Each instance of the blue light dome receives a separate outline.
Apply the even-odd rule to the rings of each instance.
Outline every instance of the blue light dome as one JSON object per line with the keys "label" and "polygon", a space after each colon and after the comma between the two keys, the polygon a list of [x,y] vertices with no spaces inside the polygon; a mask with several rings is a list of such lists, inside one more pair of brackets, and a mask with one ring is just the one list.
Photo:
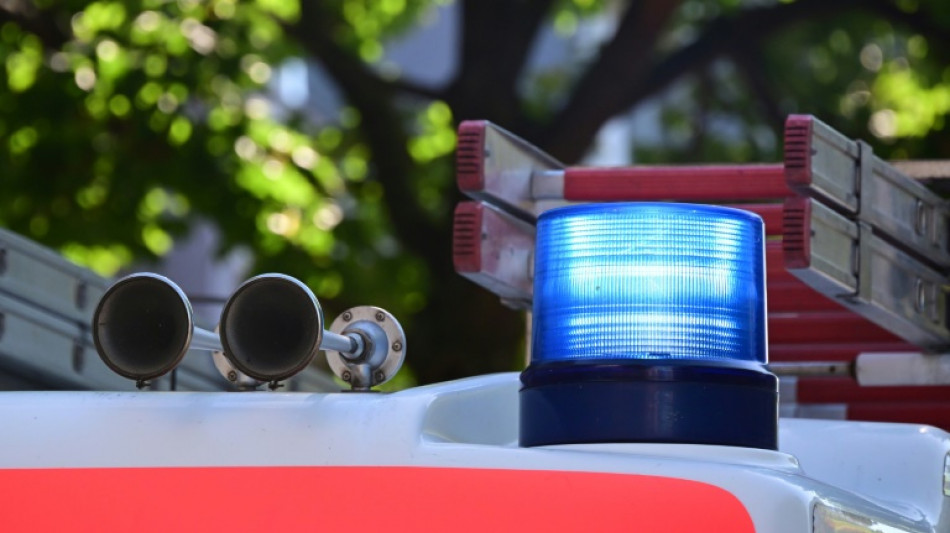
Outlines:
{"label": "blue light dome", "polygon": [[763,221],[757,215],[736,209],[688,204],[622,203],[618,204],[586,204],[555,209],[542,214],[538,220],[535,264],[532,363],[605,360],[702,361],[767,363],[766,306]]}

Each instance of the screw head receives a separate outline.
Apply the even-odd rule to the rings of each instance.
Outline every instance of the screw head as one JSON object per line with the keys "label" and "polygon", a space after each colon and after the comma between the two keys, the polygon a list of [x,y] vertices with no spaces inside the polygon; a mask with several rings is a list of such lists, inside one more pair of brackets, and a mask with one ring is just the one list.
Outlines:
{"label": "screw head", "polygon": [[352,313],[348,311],[347,311],[342,314],[342,318],[343,320],[348,322],[352,320]]}
{"label": "screw head", "polygon": [[352,377],[351,373],[348,371],[344,371],[341,376],[342,380],[348,383],[351,381]]}
{"label": "screw head", "polygon": [[236,371],[232,370],[228,372],[227,377],[228,380],[233,382],[237,381],[238,376],[237,375]]}
{"label": "screw head", "polygon": [[378,322],[382,322],[385,321],[385,315],[381,312],[376,312],[375,317],[375,318]]}
{"label": "screw head", "polygon": [[377,371],[375,374],[375,379],[377,383],[379,383],[385,381],[385,374],[381,371]]}
{"label": "screw head", "polygon": [[401,351],[403,347],[401,343],[397,341],[392,344],[392,350],[397,352]]}

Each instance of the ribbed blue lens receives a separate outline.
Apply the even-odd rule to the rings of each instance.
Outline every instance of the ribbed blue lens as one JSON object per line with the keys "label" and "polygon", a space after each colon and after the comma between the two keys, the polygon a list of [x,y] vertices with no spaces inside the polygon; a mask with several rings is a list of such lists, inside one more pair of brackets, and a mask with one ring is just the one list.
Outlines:
{"label": "ribbed blue lens", "polygon": [[737,360],[763,363],[767,362],[764,268],[764,230],[761,218],[745,211],[721,207],[684,204],[633,203],[625,204],[587,204],[546,211],[538,220],[535,265],[532,362],[603,359],[696,360]]}

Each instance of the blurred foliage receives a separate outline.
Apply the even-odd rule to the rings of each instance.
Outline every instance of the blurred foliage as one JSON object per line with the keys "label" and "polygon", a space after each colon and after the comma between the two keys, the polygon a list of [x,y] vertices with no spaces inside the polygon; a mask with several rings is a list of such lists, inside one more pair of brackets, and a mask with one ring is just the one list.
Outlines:
{"label": "blurred foliage", "polygon": [[[425,302],[424,264],[399,256],[399,248],[387,228],[381,188],[368,178],[368,152],[358,139],[359,111],[348,107],[319,127],[284,108],[267,93],[267,85],[281,61],[303,54],[285,34],[283,26],[299,19],[299,5],[294,1],[260,0],[255,2],[147,0],[141,3],[123,1],[36,3],[45,20],[69,22],[60,42],[47,42],[13,20],[0,26],[0,55],[6,63],[0,96],[0,140],[4,149],[0,198],[0,223],[62,249],[71,259],[109,276],[135,257],[161,257],[194,218],[213,219],[224,233],[223,250],[238,244],[250,245],[260,256],[261,265],[280,270],[284,261],[307,263],[305,278],[320,297],[334,298],[343,290],[343,270],[364,280],[349,288],[399,312],[414,313]],[[339,37],[367,60],[379,59],[380,39],[410,26],[427,2],[386,1],[336,2],[346,24]],[[410,151],[421,167],[451,152],[455,145],[451,112],[441,101],[418,106]],[[419,182],[419,196],[432,211],[447,209],[438,202],[449,175]],[[375,274],[377,269],[395,274],[384,280]]]}
{"label": "blurred foliage", "polygon": [[[782,154],[781,120],[789,113],[813,114],[849,136],[870,142],[877,153],[889,159],[950,157],[950,136],[945,123],[950,103],[950,43],[944,38],[950,34],[950,4],[937,1],[904,0],[886,4],[902,15],[899,19],[871,12],[821,18],[790,27],[762,41],[763,46],[739,50],[685,77],[661,98],[663,132],[659,140],[643,139],[635,143],[633,158],[642,162],[677,161],[758,161],[781,160]],[[696,1],[684,3],[679,16],[680,31],[690,35],[723,10],[738,7],[742,2]]]}
{"label": "blurred foliage", "polygon": [[[280,271],[302,278],[333,311],[348,305],[370,303],[392,310],[428,355],[415,364],[430,366],[422,381],[514,367],[520,359],[519,319],[452,273],[448,226],[455,201],[451,158],[459,119],[490,118],[571,160],[594,143],[593,131],[612,115],[638,109],[655,118],[654,127],[634,137],[633,157],[640,162],[765,161],[781,158],[781,123],[786,112],[808,112],[855,137],[870,138],[885,157],[946,157],[950,150],[945,121],[950,107],[950,38],[950,5],[936,0],[871,0],[866,7],[840,2],[712,0],[625,2],[613,0],[560,0],[548,2],[459,2],[460,47],[472,52],[449,87],[419,87],[400,79],[385,59],[387,43],[412,31],[448,0],[328,0],[302,4],[297,0],[63,0],[9,0],[0,9],[0,224],[61,250],[68,258],[110,276],[135,259],[161,257],[196,220],[212,220],[223,234],[220,253],[241,245],[255,250],[255,271]],[[347,103],[328,117],[284,104],[270,85],[284,62],[300,58],[324,65]],[[594,85],[603,97],[577,101],[585,79],[602,62],[607,76],[638,67],[642,75]],[[563,47],[564,61],[534,66],[529,59],[540,36]],[[737,27],[769,11],[791,13],[788,20]],[[657,33],[644,49],[624,49],[645,27]],[[578,129],[567,111],[590,107],[591,124]],[[478,49],[495,41],[512,53],[478,56]],[[505,352],[459,362],[461,352],[489,349]],[[706,35],[716,52],[686,54]],[[387,148],[378,130],[388,117],[394,145]],[[409,243],[416,224],[441,228]],[[666,63],[683,74],[662,77]],[[399,220],[409,210],[420,215]]]}

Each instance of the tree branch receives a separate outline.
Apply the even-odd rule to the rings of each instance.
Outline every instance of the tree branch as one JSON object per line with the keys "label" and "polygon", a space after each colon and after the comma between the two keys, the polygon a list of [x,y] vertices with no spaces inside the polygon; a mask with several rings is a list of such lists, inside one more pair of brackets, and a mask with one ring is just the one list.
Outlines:
{"label": "tree branch", "polygon": [[446,90],[433,88],[418,84],[401,78],[390,80],[379,80],[383,83],[390,85],[394,91],[405,93],[427,99],[434,100],[444,100],[446,97]]}
{"label": "tree branch", "polygon": [[488,119],[504,124],[510,125],[523,118],[517,91],[519,77],[523,70],[541,25],[553,4],[553,0],[463,0],[462,5],[463,27],[459,63],[461,68],[446,93],[446,100],[455,111],[457,120],[476,119]]}
{"label": "tree branch", "polygon": [[408,179],[412,174],[414,163],[407,151],[408,136],[401,117],[394,106],[399,86],[381,79],[357,57],[337,44],[331,37],[335,31],[333,14],[318,6],[316,2],[301,2],[301,21],[287,29],[315,58],[319,59],[343,92],[347,101],[361,112],[361,130],[372,155],[372,163],[378,179],[384,188],[391,220],[397,237],[404,246],[425,258],[434,239],[442,238],[448,231],[432,223],[419,205]]}
{"label": "tree branch", "polygon": [[397,109],[399,86],[381,80],[359,60],[332,40],[332,15],[320,12],[316,2],[302,2],[302,19],[297,27],[288,29],[325,67],[345,94],[346,99],[362,113],[361,129],[370,148],[379,180],[384,184],[386,202],[399,241],[427,263],[426,273],[430,287],[427,304],[410,323],[407,333],[412,339],[413,367],[421,383],[480,373],[486,369],[501,370],[511,367],[511,351],[521,334],[522,324],[512,311],[500,308],[496,297],[456,274],[447,247],[450,242],[450,224],[433,226],[417,204],[409,178],[415,166],[407,152],[407,132]]}
{"label": "tree branch", "polygon": [[[775,32],[806,20],[839,15],[844,11],[866,7],[866,3],[861,0],[800,0],[790,4],[744,10],[734,15],[723,16],[708,24],[703,34],[691,43],[659,60],[643,72],[641,67],[633,66],[633,72],[620,78],[612,69],[620,69],[618,58],[604,60],[613,65],[590,69],[587,74],[584,87],[579,87],[568,106],[548,130],[549,134],[540,144],[553,155],[565,161],[576,161],[587,151],[588,144],[576,142],[580,139],[593,139],[596,133],[608,119],[662,90],[684,73],[700,67],[736,46],[743,47],[758,41]],[[612,90],[598,92],[593,89],[612,85]],[[641,49],[641,56],[649,56],[652,45],[648,50]]]}
{"label": "tree branch", "polygon": [[746,85],[752,94],[768,124],[772,126],[773,131],[780,136],[785,119],[784,115],[767,80],[759,67],[762,63],[761,54],[757,43],[752,43],[752,46],[733,46],[729,52]]}
{"label": "tree branch", "polygon": [[553,128],[543,128],[533,134],[556,157],[569,161],[577,160],[584,153],[571,146],[578,146],[577,139],[592,139],[605,121],[619,112],[619,101],[627,89],[636,85],[650,66],[648,60],[662,31],[679,5],[681,1],[639,1],[631,0],[623,14],[613,39],[603,47],[595,62],[590,65],[576,83],[568,104],[558,112],[551,124]]}
{"label": "tree branch", "polygon": [[690,118],[692,125],[693,134],[686,151],[686,156],[690,162],[703,162],[703,153],[707,140],[708,126],[707,122],[713,102],[715,88],[709,66],[696,71],[696,81],[698,92],[696,99],[696,107]]}

